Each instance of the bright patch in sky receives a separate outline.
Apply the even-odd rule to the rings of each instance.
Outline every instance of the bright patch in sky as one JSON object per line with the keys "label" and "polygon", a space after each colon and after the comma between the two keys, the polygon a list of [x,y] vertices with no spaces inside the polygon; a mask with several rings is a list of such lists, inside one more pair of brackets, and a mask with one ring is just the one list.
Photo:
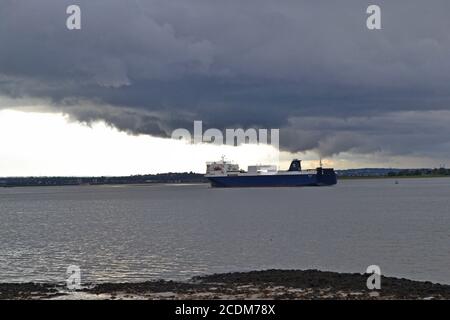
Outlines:
{"label": "bright patch in sky", "polygon": [[206,145],[208,144],[192,145],[184,141],[151,137],[144,135],[135,136],[117,130],[101,122],[96,123],[90,127],[76,122],[70,122],[64,114],[27,112],[8,110],[1,110],[0,115],[0,135],[2,139],[0,151],[0,176],[102,176],[142,174],[164,172],[185,172],[192,171],[201,173],[205,172],[205,162],[219,160],[224,155],[238,163],[245,169],[248,164],[261,163],[266,163],[273,158],[273,149],[269,146],[246,145],[237,147]]}

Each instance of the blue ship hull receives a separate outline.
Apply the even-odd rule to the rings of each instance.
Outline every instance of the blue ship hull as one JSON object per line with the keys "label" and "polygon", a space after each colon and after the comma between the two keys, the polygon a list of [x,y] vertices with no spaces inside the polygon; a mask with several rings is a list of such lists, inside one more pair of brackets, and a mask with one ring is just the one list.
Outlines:
{"label": "blue ship hull", "polygon": [[211,182],[211,186],[221,188],[244,187],[290,187],[313,186],[329,186],[337,184],[337,178],[334,170],[330,169],[318,170],[317,174],[296,174],[288,175],[290,174],[264,175],[251,175],[207,176],[208,180]]}

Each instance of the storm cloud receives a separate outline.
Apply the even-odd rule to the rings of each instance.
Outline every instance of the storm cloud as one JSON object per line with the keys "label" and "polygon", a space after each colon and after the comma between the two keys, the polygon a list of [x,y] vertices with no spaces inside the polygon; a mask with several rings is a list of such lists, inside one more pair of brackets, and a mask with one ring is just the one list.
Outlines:
{"label": "storm cloud", "polygon": [[[382,30],[370,31],[366,27],[368,1],[206,0],[86,0],[74,1],[52,0],[2,0],[0,4],[0,95],[4,97],[3,107],[10,107],[12,99],[44,101],[51,110],[68,114],[74,120],[89,123],[100,119],[127,132],[167,137],[176,128],[192,128],[193,120],[202,120],[205,128],[280,128],[280,144],[286,150],[294,152],[313,150],[327,156],[347,152],[366,154],[378,152],[394,155],[434,155],[444,158],[449,156],[450,86],[450,4],[447,0],[421,1],[376,1],[382,10]],[[66,7],[72,4],[80,5],[82,12],[82,30],[69,32],[66,27]]]}

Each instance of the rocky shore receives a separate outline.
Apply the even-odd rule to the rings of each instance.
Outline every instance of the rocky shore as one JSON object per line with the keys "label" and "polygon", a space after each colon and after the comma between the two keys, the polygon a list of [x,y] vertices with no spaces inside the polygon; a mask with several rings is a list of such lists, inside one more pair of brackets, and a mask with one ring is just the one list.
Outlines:
{"label": "rocky shore", "polygon": [[344,273],[326,272],[315,270],[268,270],[260,271],[220,274],[197,277],[185,282],[167,281],[163,280],[138,283],[107,283],[86,285],[80,290],[68,291],[63,284],[34,283],[14,284],[0,284],[0,299],[197,299],[325,299],[419,299],[423,300],[442,299],[450,299],[450,285],[435,284],[430,282],[423,282],[387,277],[381,277],[381,290],[372,291],[367,289],[366,282],[368,275]]}

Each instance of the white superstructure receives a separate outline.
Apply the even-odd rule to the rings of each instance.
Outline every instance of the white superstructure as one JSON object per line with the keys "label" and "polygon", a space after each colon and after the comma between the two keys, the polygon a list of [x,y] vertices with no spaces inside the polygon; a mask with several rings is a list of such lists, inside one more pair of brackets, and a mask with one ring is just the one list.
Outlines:
{"label": "white superstructure", "polygon": [[248,166],[248,170],[246,171],[240,169],[238,164],[226,161],[223,157],[221,161],[207,162],[206,176],[244,176],[267,175],[310,175],[315,174],[316,170],[301,170],[301,161],[296,159],[295,165],[291,165],[290,170],[286,171],[278,171],[277,165],[252,165]]}
{"label": "white superstructure", "polygon": [[228,162],[223,159],[221,160],[223,161],[219,161],[209,162],[207,164],[207,169],[206,174],[209,175],[225,175],[229,174],[236,173],[236,174],[240,172],[239,165]]}

